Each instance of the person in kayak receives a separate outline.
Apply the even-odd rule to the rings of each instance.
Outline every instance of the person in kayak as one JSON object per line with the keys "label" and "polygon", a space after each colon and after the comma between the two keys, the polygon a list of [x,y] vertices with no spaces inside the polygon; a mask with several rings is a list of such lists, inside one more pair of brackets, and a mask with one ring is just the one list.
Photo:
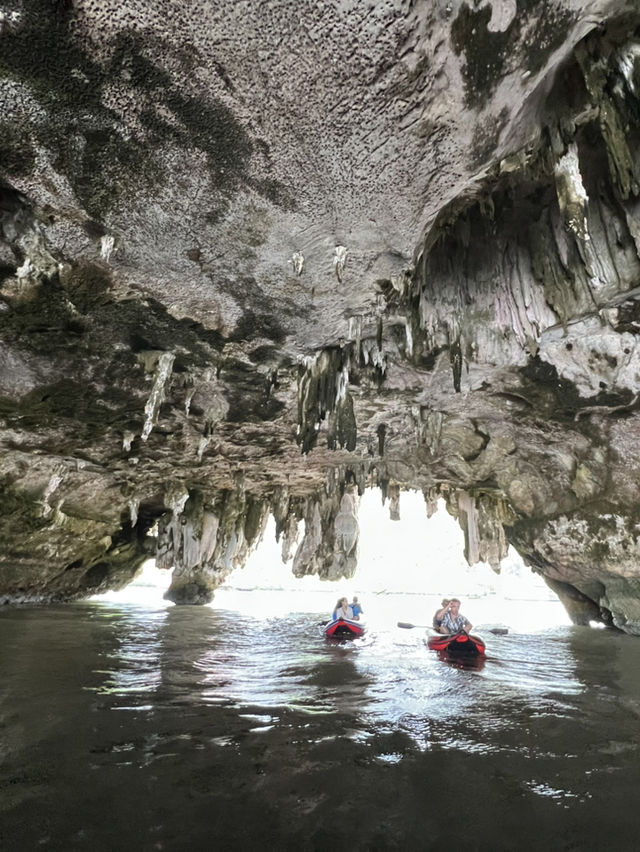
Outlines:
{"label": "person in kayak", "polygon": [[467,633],[471,633],[472,625],[459,611],[460,605],[460,600],[455,598],[450,600],[443,617],[439,631],[441,633],[450,634],[457,633],[463,630]]}
{"label": "person in kayak", "polygon": [[353,612],[353,618],[356,620],[360,620],[360,615],[364,612],[360,604],[357,596],[353,596],[353,599],[351,604],[351,608]]}
{"label": "person in kayak", "polygon": [[337,603],[333,615],[333,620],[342,619],[354,620],[354,614],[352,608],[349,604],[347,597],[341,597]]}
{"label": "person in kayak", "polygon": [[433,617],[432,624],[434,630],[440,631],[441,624],[451,599],[444,598],[441,603],[441,606],[436,612]]}

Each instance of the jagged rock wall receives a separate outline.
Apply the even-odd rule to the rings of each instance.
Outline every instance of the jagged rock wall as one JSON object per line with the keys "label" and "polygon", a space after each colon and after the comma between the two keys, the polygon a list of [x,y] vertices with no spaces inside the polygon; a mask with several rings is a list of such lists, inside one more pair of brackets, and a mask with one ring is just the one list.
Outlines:
{"label": "jagged rock wall", "polygon": [[352,576],[358,559],[357,494],[377,486],[397,518],[402,488],[422,490],[428,516],[441,495],[464,529],[466,558],[498,565],[510,542],[557,590],[577,622],[594,617],[640,634],[638,551],[640,254],[640,14],[633,2],[480,2],[295,4],[279,0],[262,9],[212,2],[196,10],[173,0],[144,4],[17,0],[0,7],[0,529],[0,600],[63,600],[124,585],[150,553],[174,574],[170,595],[178,603],[204,602],[259,541],[269,512],[296,575]]}
{"label": "jagged rock wall", "polygon": [[[509,456],[517,462],[509,469],[485,468],[518,516],[505,519],[508,536],[526,559],[559,587],[564,583],[590,600],[592,613],[606,613],[616,626],[638,633],[636,597],[638,537],[636,442],[640,436],[637,415],[640,385],[637,332],[639,266],[637,241],[638,107],[635,64],[639,43],[622,28],[586,37],[558,78],[550,96],[558,110],[547,126],[539,148],[521,153],[516,162],[499,163],[491,196],[482,198],[427,242],[412,296],[413,323],[424,335],[427,352],[439,344],[450,352],[454,389],[495,394],[514,410],[514,420],[527,421],[498,454],[501,468]],[[494,439],[491,426],[466,421],[485,442],[472,461],[486,460]],[[495,392],[486,366],[511,370],[510,380]],[[525,465],[518,464],[518,444],[527,446]],[[457,475],[469,479],[471,473],[458,465]],[[530,431],[542,427],[539,440]],[[433,416],[426,420],[433,436]]]}

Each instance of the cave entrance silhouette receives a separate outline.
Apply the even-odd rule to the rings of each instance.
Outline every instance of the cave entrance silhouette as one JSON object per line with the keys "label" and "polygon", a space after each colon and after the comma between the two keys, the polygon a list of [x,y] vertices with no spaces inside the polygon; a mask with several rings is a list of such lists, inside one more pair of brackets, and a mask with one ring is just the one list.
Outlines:
{"label": "cave entrance silhouette", "polygon": [[[469,566],[464,557],[464,536],[457,522],[447,511],[443,500],[438,501],[438,511],[428,519],[423,495],[415,491],[402,492],[400,500],[400,520],[391,520],[389,502],[383,502],[380,489],[366,489],[360,500],[359,517],[360,530],[358,567],[353,578],[334,582],[321,580],[316,576],[294,577],[291,570],[292,560],[282,563],[281,544],[275,540],[275,521],[270,517],[261,542],[249,557],[245,566],[234,571],[217,591],[210,607],[235,610],[257,616],[309,611],[322,615],[331,611],[339,596],[357,594],[363,603],[367,620],[389,626],[400,620],[422,624],[429,623],[432,611],[443,597],[457,596],[463,601],[462,610],[474,625],[497,624],[507,626],[511,631],[528,632],[571,624],[563,606],[541,577],[530,571],[512,547],[497,574],[486,562]],[[102,595],[95,599],[163,606],[173,606],[162,598],[170,583],[170,572],[157,569],[153,560],[149,560],[138,577],[123,590]],[[304,522],[300,522],[300,542],[304,531]]]}

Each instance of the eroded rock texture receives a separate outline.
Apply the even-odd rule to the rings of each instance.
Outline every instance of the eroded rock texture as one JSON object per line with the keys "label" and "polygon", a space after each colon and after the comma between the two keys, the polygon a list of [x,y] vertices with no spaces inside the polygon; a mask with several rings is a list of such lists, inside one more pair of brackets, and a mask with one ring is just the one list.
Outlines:
{"label": "eroded rock texture", "polygon": [[149,554],[174,572],[170,596],[180,603],[204,602],[260,539],[270,512],[296,575],[352,576],[358,552],[357,494],[377,485],[397,516],[405,487],[423,490],[429,515],[442,495],[465,531],[467,559],[498,564],[510,542],[557,590],[577,622],[598,618],[640,634],[640,460],[640,13],[635,2],[560,0],[301,2],[16,0],[0,5],[0,519],[0,597],[6,601],[67,599],[126,584]]}

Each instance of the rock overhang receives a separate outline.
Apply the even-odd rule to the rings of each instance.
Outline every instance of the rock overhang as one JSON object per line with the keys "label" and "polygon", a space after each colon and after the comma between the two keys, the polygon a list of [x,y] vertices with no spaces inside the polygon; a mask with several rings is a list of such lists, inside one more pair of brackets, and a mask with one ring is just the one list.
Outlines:
{"label": "rock overhang", "polygon": [[[127,581],[147,553],[152,529],[162,565],[174,565],[174,598],[203,600],[259,539],[266,513],[272,511],[287,548],[301,518],[308,532],[298,551],[295,572],[347,577],[354,570],[353,495],[372,482],[396,499],[400,486],[445,496],[467,531],[467,555],[497,562],[510,539],[539,571],[580,600],[581,610],[636,632],[633,554],[637,548],[637,288],[636,28],[640,22],[632,4],[562,3],[308,4],[212,4],[194,9],[177,3],[121,4],[27,2],[7,6],[2,21],[3,172],[0,398],[4,524],[12,544],[0,569],[6,599],[64,599]],[[552,531],[581,528],[584,518],[594,538]],[[625,520],[615,532],[602,519],[612,513]],[[37,579],[19,567],[47,562]]]}

